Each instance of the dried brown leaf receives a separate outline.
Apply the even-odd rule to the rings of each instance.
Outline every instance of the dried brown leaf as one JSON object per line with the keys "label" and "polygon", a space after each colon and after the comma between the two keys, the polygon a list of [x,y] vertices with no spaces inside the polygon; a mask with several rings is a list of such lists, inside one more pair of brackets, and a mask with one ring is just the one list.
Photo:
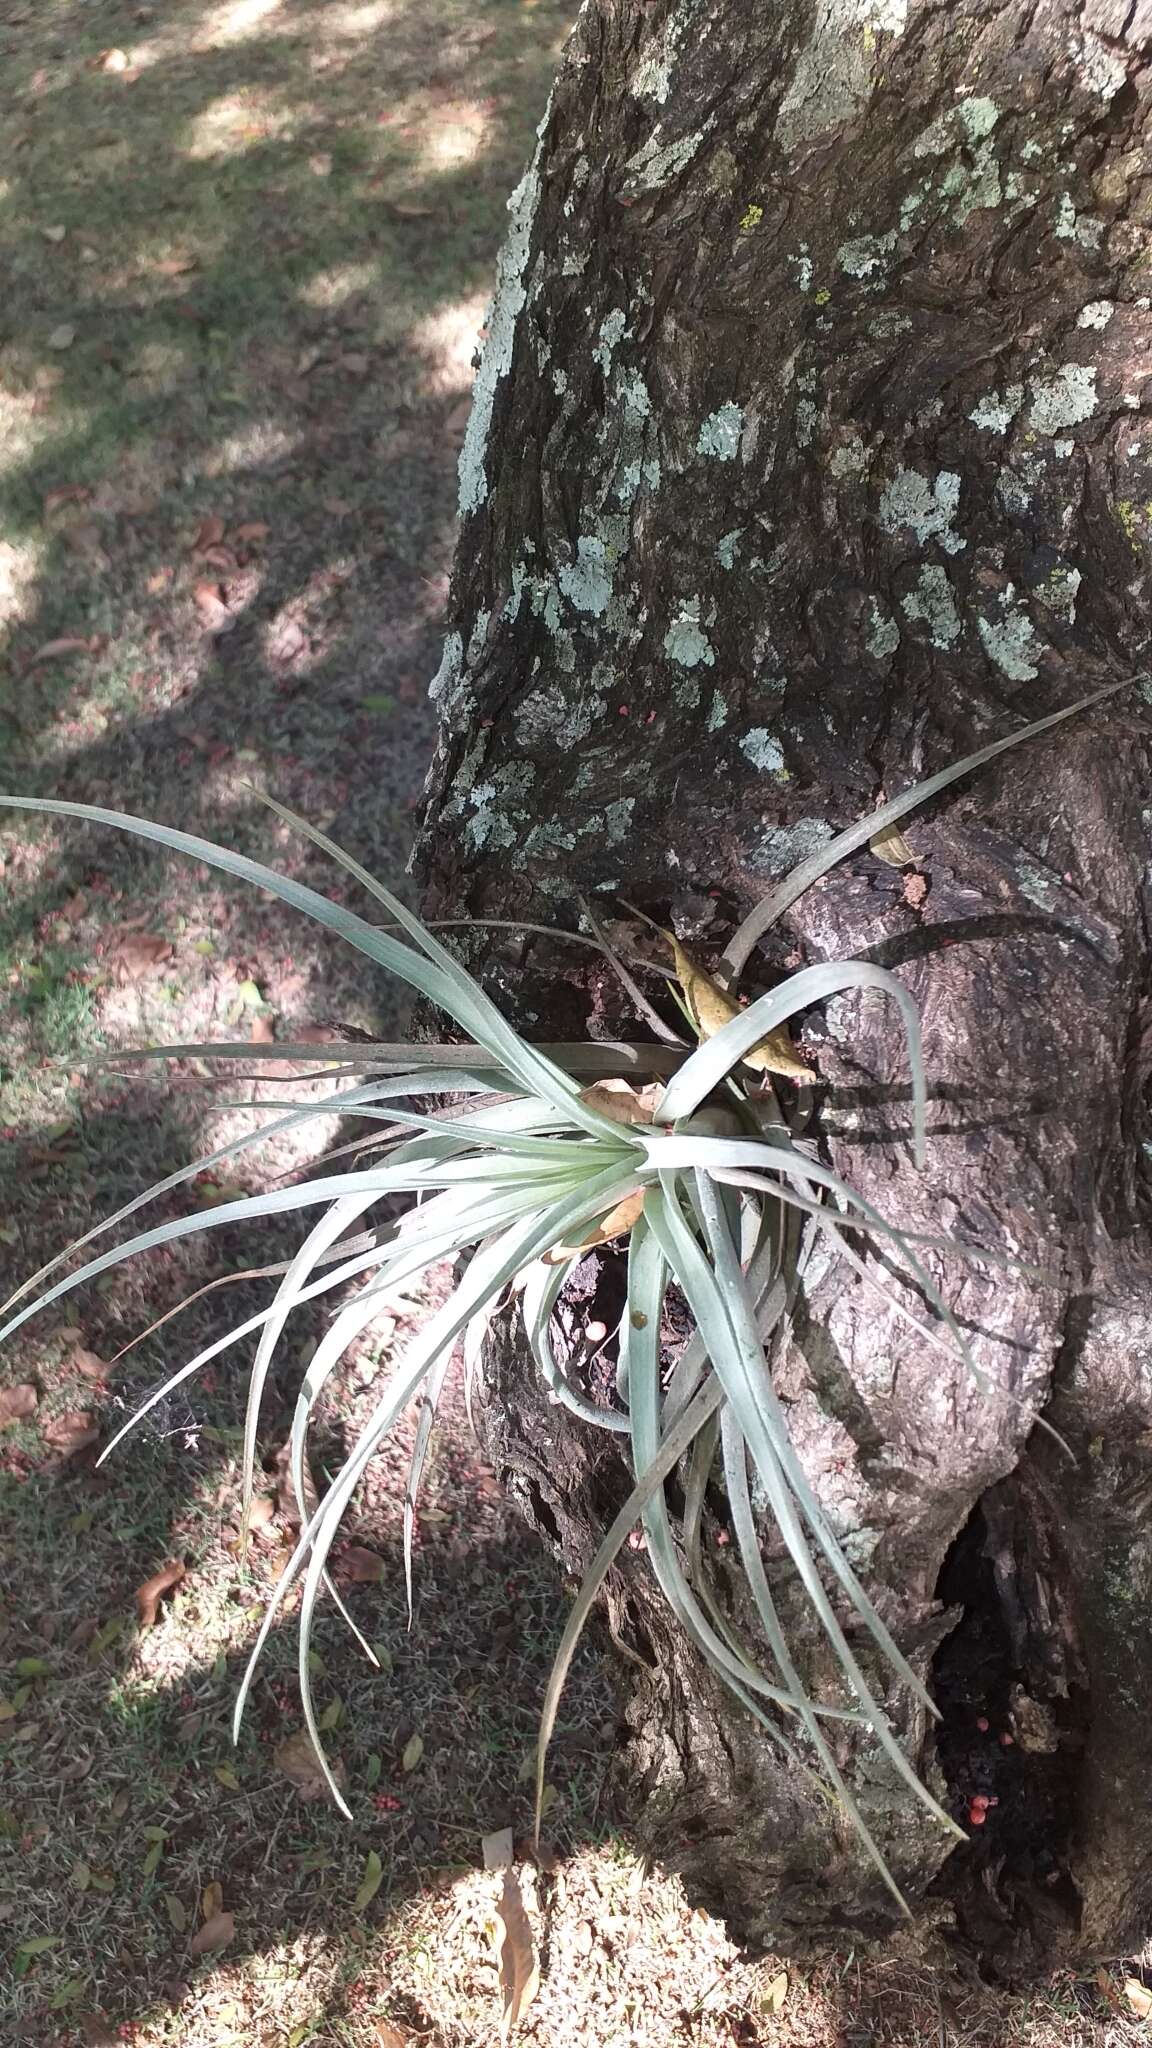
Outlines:
{"label": "dried brown leaf", "polygon": [[201,1920],[206,1922],[219,1914],[223,1904],[223,1891],[220,1881],[211,1881],[202,1891],[200,1903]]}
{"label": "dried brown leaf", "polygon": [[74,1370],[83,1376],[94,1381],[104,1381],[110,1370],[110,1366],[95,1353],[82,1345],[78,1345],[72,1350],[69,1362]]}
{"label": "dried brown leaf", "polygon": [[243,545],[260,543],[267,539],[270,529],[267,523],[260,521],[249,521],[241,524],[233,529],[231,538],[234,543]]}
{"label": "dried brown leaf", "polygon": [[189,1953],[195,1957],[217,1952],[231,1942],[235,1934],[235,1919],[232,1911],[220,1911],[204,1922],[189,1944]]}
{"label": "dried brown leaf", "polygon": [[42,644],[31,657],[29,666],[34,666],[40,662],[57,659],[69,654],[91,652],[91,642],[87,637],[65,636]]}
{"label": "dried brown leaf", "polygon": [[505,1868],[501,1895],[497,1911],[498,1931],[498,1965],[503,2004],[501,2038],[508,2040],[530,2005],[539,1985],[539,1971],[534,1942],[519,1882],[511,1866]]}
{"label": "dried brown leaf", "polygon": [[[278,1745],[273,1754],[275,1764],[294,1786],[302,1798],[307,1801],[330,1797],[317,1754],[307,1729],[301,1729]],[[336,1782],[342,1786],[344,1782],[344,1769],[337,1759],[331,1765]]]}
{"label": "dried brown leaf", "polygon": [[122,934],[111,943],[105,956],[111,963],[122,968],[129,977],[141,976],[170,958],[173,951],[171,943],[163,935],[129,931]]}
{"label": "dried brown leaf", "polygon": [[368,1549],[357,1545],[350,1545],[339,1554],[340,1576],[350,1584],[376,1584],[381,1582],[384,1574],[384,1561],[379,1555]]}
{"label": "dried brown leaf", "polygon": [[263,1013],[254,1017],[250,1029],[250,1040],[254,1043],[275,1043],[275,1031],[272,1019]]}
{"label": "dried brown leaf", "polygon": [[57,487],[47,492],[43,500],[43,516],[48,520],[65,505],[85,503],[91,499],[92,491],[89,486],[77,484]]}
{"label": "dried brown leaf", "polygon": [[156,274],[166,277],[175,277],[185,274],[198,266],[199,258],[194,254],[177,254],[157,261],[151,267]]}
{"label": "dried brown leaf", "polygon": [[218,515],[208,515],[201,522],[190,544],[190,552],[199,553],[205,548],[217,545],[224,540],[226,529],[226,521]]}
{"label": "dried brown leaf", "polygon": [[97,1441],[100,1432],[90,1412],[76,1410],[66,1412],[41,1426],[43,1442],[66,1458],[77,1455]]}
{"label": "dried brown leaf", "polygon": [[1152,1990],[1139,1979],[1129,1976],[1124,1980],[1123,1993],[1129,2007],[1139,2020],[1147,2020],[1152,2013]]}
{"label": "dried brown leaf", "polygon": [[916,856],[898,825],[893,825],[874,836],[869,842],[869,850],[885,864],[901,867],[915,863]]}
{"label": "dried brown leaf", "polygon": [[760,2008],[763,2012],[774,2015],[782,2010],[787,1999],[789,1988],[789,1977],[787,1971],[782,1970],[775,1974],[766,1987],[760,1998]]}
{"label": "dried brown leaf", "polygon": [[212,635],[221,636],[233,630],[238,622],[237,616],[228,604],[221,588],[217,583],[207,581],[196,584],[193,593],[193,600],[204,630]]}
{"label": "dried brown leaf", "polygon": [[183,1561],[176,1559],[169,1562],[136,1590],[135,1599],[138,1621],[141,1629],[151,1628],[157,1621],[160,1602],[164,1595],[182,1582],[188,1573]]}
{"label": "dried brown leaf", "polygon": [[0,1389],[0,1429],[31,1416],[39,1404],[39,1395],[35,1386],[29,1383],[23,1383],[12,1387]]}

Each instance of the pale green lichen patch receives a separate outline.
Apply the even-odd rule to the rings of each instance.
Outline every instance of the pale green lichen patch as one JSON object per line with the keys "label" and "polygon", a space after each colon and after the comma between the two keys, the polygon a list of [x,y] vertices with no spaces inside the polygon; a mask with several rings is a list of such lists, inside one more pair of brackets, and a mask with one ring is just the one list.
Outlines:
{"label": "pale green lichen patch", "polygon": [[1010,680],[1019,681],[1033,680],[1039,672],[1038,661],[1044,649],[1026,611],[1018,604],[1014,584],[1008,583],[995,601],[995,612],[977,615],[977,628],[988,656]]}
{"label": "pale green lichen patch", "polygon": [[920,472],[902,468],[897,471],[882,495],[879,514],[880,525],[894,536],[909,528],[922,545],[935,538],[947,553],[963,550],[967,542],[953,530],[953,521],[958,510],[961,480],[957,472],[941,471],[932,479]]}
{"label": "pale green lichen patch", "polygon": [[743,533],[743,528],[737,528],[722,536],[715,549],[716,559],[725,570],[731,571],[735,564],[736,555]]}
{"label": "pale green lichen patch", "polygon": [[1096,366],[1065,362],[1050,378],[1033,380],[1031,384],[1031,402],[1028,423],[1035,432],[1054,435],[1091,417],[1097,408]]}
{"label": "pale green lichen patch", "polygon": [[669,659],[686,669],[692,669],[700,665],[713,666],[715,662],[715,652],[700,625],[700,601],[698,596],[683,600],[664,637],[664,650]]}
{"label": "pale green lichen patch", "polygon": [[464,675],[463,661],[464,651],[461,633],[453,631],[446,636],[440,665],[428,688],[428,696],[438,707],[442,718],[449,719],[462,708],[461,692],[468,696]]}
{"label": "pale green lichen patch", "polygon": [[1000,435],[1005,434],[1022,406],[1024,394],[1022,384],[1013,384],[1006,387],[1002,397],[999,391],[994,390],[985,394],[966,417],[979,428]]}
{"label": "pale green lichen patch", "polygon": [[594,536],[578,537],[575,561],[561,569],[557,578],[560,589],[577,610],[595,616],[603,616],[612,595],[612,580],[604,541]]}
{"label": "pale green lichen patch", "polygon": [[1077,326],[1082,329],[1099,330],[1106,328],[1115,312],[1115,303],[1109,300],[1096,300],[1088,303],[1082,308],[1077,320]]}
{"label": "pale green lichen patch", "polygon": [[660,124],[628,162],[626,168],[632,175],[632,188],[637,192],[656,190],[677,178],[695,155],[713,123],[711,117],[701,129],[670,143],[662,142]]}
{"label": "pale green lichen patch", "polygon": [[611,845],[618,844],[627,837],[636,800],[630,796],[616,800],[606,807],[604,818],[604,843]]}
{"label": "pale green lichen patch", "polygon": [[789,826],[770,829],[746,857],[748,864],[754,871],[774,875],[785,873],[828,843],[834,835],[832,825],[817,817],[802,817]]}
{"label": "pale green lichen patch", "polygon": [[782,750],[778,742],[765,728],[759,727],[752,730],[739,741],[740,749],[756,768],[787,780]]}
{"label": "pale green lichen patch", "polygon": [[1086,249],[1097,249],[1102,238],[1103,226],[1099,220],[1078,213],[1069,193],[1065,191],[1058,200],[1054,231],[1056,237],[1065,240],[1073,240]]}
{"label": "pale green lichen patch", "polygon": [[668,102],[672,73],[685,25],[685,10],[679,9],[672,13],[660,32],[649,45],[631,81],[631,93],[638,98],[651,98],[662,104]]}
{"label": "pale green lichen patch", "polygon": [[549,112],[547,108],[538,131],[537,147],[530,166],[508,202],[510,228],[498,260],[496,288],[487,320],[487,334],[473,390],[473,400],[459,460],[459,512],[463,518],[476,511],[487,499],[486,452],[497,388],[511,368],[516,324],[527,298],[525,279],[534,221],[540,194],[540,170],[543,131]]}
{"label": "pale green lichen patch", "polygon": [[900,631],[895,619],[884,610],[875,596],[870,596],[868,618],[865,632],[865,645],[867,650],[875,659],[884,660],[890,658],[900,645]]}
{"label": "pale green lichen patch", "polygon": [[829,459],[828,466],[830,473],[838,478],[858,477],[868,469],[870,458],[859,435],[852,433],[834,450]]}
{"label": "pale green lichen patch", "polygon": [[715,732],[721,729],[726,725],[729,715],[727,701],[719,690],[713,692],[712,698],[708,715],[707,728],[709,732]]}
{"label": "pale green lichen patch", "polygon": [[582,744],[604,713],[604,703],[600,697],[571,696],[558,681],[531,693],[522,701],[515,714],[515,733],[518,744],[525,750],[546,745],[567,752]]}
{"label": "pale green lichen patch", "polygon": [[598,343],[593,347],[592,353],[606,378],[610,377],[614,350],[628,333],[626,316],[621,309],[613,309],[600,324]]}
{"label": "pale green lichen patch", "polygon": [[698,454],[724,461],[733,461],[738,453],[745,422],[744,410],[733,401],[728,401],[705,419],[700,427],[696,448]]}
{"label": "pale green lichen patch", "polygon": [[921,569],[917,585],[905,594],[901,601],[903,611],[909,621],[923,625],[931,644],[944,651],[954,645],[961,632],[961,623],[946,570],[940,565],[928,564]]}
{"label": "pale green lichen patch", "polygon": [[971,143],[976,144],[989,136],[999,120],[1001,111],[994,101],[987,97],[971,96],[961,99],[954,110]]}
{"label": "pale green lichen patch", "polygon": [[867,235],[846,242],[836,251],[836,264],[846,274],[863,280],[881,271],[885,257],[896,248],[898,237],[893,229],[883,236]]}
{"label": "pale green lichen patch", "polygon": [[1070,626],[1076,620],[1076,600],[1082,581],[1081,572],[1073,565],[1062,562],[1055,565],[1036,591],[1037,598],[1051,611],[1064,618]]}

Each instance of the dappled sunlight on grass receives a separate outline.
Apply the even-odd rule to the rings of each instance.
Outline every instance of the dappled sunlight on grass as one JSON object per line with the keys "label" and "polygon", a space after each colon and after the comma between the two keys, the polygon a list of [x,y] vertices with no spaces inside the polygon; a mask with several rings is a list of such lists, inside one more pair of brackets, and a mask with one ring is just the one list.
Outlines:
{"label": "dappled sunlight on grass", "polygon": [[376,276],[376,266],[369,258],[358,262],[336,264],[325,270],[319,270],[299,287],[299,297],[304,304],[314,308],[332,308],[343,304],[356,294],[364,292],[371,288]]}
{"label": "dappled sunlight on grass", "polygon": [[465,102],[457,105],[447,119],[430,122],[423,143],[421,169],[427,175],[455,169],[473,162],[486,146],[490,125],[488,116],[483,109]]}

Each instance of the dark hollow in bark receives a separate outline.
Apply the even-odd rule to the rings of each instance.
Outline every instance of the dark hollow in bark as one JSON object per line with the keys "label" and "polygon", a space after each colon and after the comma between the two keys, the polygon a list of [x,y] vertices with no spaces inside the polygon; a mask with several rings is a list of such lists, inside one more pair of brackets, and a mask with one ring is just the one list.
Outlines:
{"label": "dark hollow in bark", "polygon": [[[535,161],[516,197],[461,467],[462,525],[419,865],[428,912],[576,921],[581,890],[610,912],[623,895],[717,954],[737,918],[800,858],[886,793],[1095,686],[1139,671],[1148,636],[1152,429],[1148,428],[1151,7],[1085,0],[590,0],[563,63]],[[1148,1232],[1148,726],[1139,686],[950,794],[909,826],[917,879],[863,854],[814,887],[755,958],[753,986],[793,961],[863,955],[897,970],[922,1006],[933,1108],[928,1171],[916,1175],[905,1151],[907,1080],[893,1018],[877,1000],[837,999],[804,1033],[822,1082],[815,1125],[830,1160],[893,1218],[1005,1245],[1046,1277],[947,1264],[939,1272],[995,1392],[985,1397],[843,1266],[816,1272],[778,1382],[812,1480],[908,1654],[934,1675],[945,1719],[936,1739],[902,1698],[890,1702],[908,1745],[959,1818],[988,1771],[1001,1803],[956,1855],[862,1744],[845,1744],[844,1766],[926,1924],[953,1925],[1011,1969],[1116,1948],[1140,1932],[1152,1892],[1149,1779],[1152,1588],[1152,1308]],[[800,1786],[677,1637],[638,1555],[615,1574],[608,1614],[625,1657],[620,1793],[644,1841],[749,1938],[785,1945],[892,1925],[891,1905],[840,1816]],[[506,1337],[489,1362],[488,1430],[507,1480],[572,1571],[585,1564],[624,1481],[615,1453],[540,1399],[519,1344]],[[476,940],[493,989],[533,1036],[642,1035],[604,970],[541,940],[514,951]],[[984,1708],[1018,1737],[990,1760],[971,1726]],[[1033,1427],[1042,1413],[1067,1437],[1072,1462]],[[817,1682],[822,1651],[806,1629],[799,1645]]]}

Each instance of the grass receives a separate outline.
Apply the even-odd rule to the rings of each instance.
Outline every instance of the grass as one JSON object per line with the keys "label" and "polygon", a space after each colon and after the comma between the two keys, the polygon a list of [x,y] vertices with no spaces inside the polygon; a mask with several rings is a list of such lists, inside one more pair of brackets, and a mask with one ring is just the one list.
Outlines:
{"label": "grass", "polygon": [[[566,8],[502,0],[121,6],[102,0],[0,0],[0,267],[0,739],[7,782],[162,815],[282,860],[286,842],[244,793],[254,780],[329,829],[381,874],[401,868],[430,736],[423,686],[435,667],[468,363],[504,211],[543,98]],[[85,1346],[105,1359],[203,1273],[188,1252],[123,1275],[4,1364],[42,1396],[35,1416],[0,1433],[0,1695],[15,1711],[0,1723],[0,2034],[35,2048],[131,2039],[145,2048],[389,2046],[394,2037],[454,2048],[495,2039],[494,1882],[478,1871],[480,1836],[530,1819],[529,1760],[543,1683],[564,1615],[563,1589],[481,1468],[453,1403],[429,1473],[418,1556],[419,1631],[408,1636],[397,1590],[404,1444],[379,1458],[350,1539],[383,1559],[383,1583],[346,1589],[361,1626],[390,1649],[392,1672],[371,1678],[329,1616],[318,1633],[320,1704],[342,1703],[335,1743],[358,1799],[356,1829],[293,1787],[273,1758],[298,1717],[290,1687],[292,1628],[274,1636],[251,1730],[235,1753],[226,1728],[236,1683],[290,1526],[277,1515],[243,1563],[234,1553],[241,1401],[229,1379],[166,1412],[132,1455],[97,1473],[69,1420],[94,1415],[106,1433],[165,1372],[170,1332],[94,1379],[77,1366]],[[129,847],[40,827],[0,839],[0,1174],[23,1198],[0,1216],[0,1263],[14,1281],[125,1194],[231,1127],[189,1071],[128,1095],[121,1077],[48,1062],[157,1035],[191,1039],[252,1029],[251,984],[284,1037],[323,1017],[386,1030],[389,998],[281,915]],[[608,1823],[601,1788],[617,1730],[603,1671],[592,1657],[579,1666],[554,1751],[547,1830],[561,1858],[536,1889],[547,1966],[528,2039],[709,2047],[949,2040],[1069,2048],[1145,2036],[1092,1982],[1063,1980],[1015,2001],[910,1964],[843,1955],[810,1972],[795,1966],[781,2012],[763,2008],[778,1961],[751,1961],[659,1871],[645,1871]],[[351,1359],[322,1418],[334,1456],[364,1411],[389,1341]],[[206,1886],[237,1916],[233,1943],[199,1962],[187,1950]],[[189,1567],[150,1631],[137,1628],[134,1590],[174,1555]],[[188,1312],[180,1353],[257,1298],[243,1285]],[[352,1905],[370,1848],[385,1866],[380,1892],[361,1914]],[[252,1162],[252,1187],[297,1162],[283,1153]],[[205,583],[235,622],[205,633]],[[230,1235],[224,1260],[239,1271],[252,1248]],[[410,1733],[426,1743],[416,1770],[401,1769]],[[152,963],[124,937],[163,942]]]}

